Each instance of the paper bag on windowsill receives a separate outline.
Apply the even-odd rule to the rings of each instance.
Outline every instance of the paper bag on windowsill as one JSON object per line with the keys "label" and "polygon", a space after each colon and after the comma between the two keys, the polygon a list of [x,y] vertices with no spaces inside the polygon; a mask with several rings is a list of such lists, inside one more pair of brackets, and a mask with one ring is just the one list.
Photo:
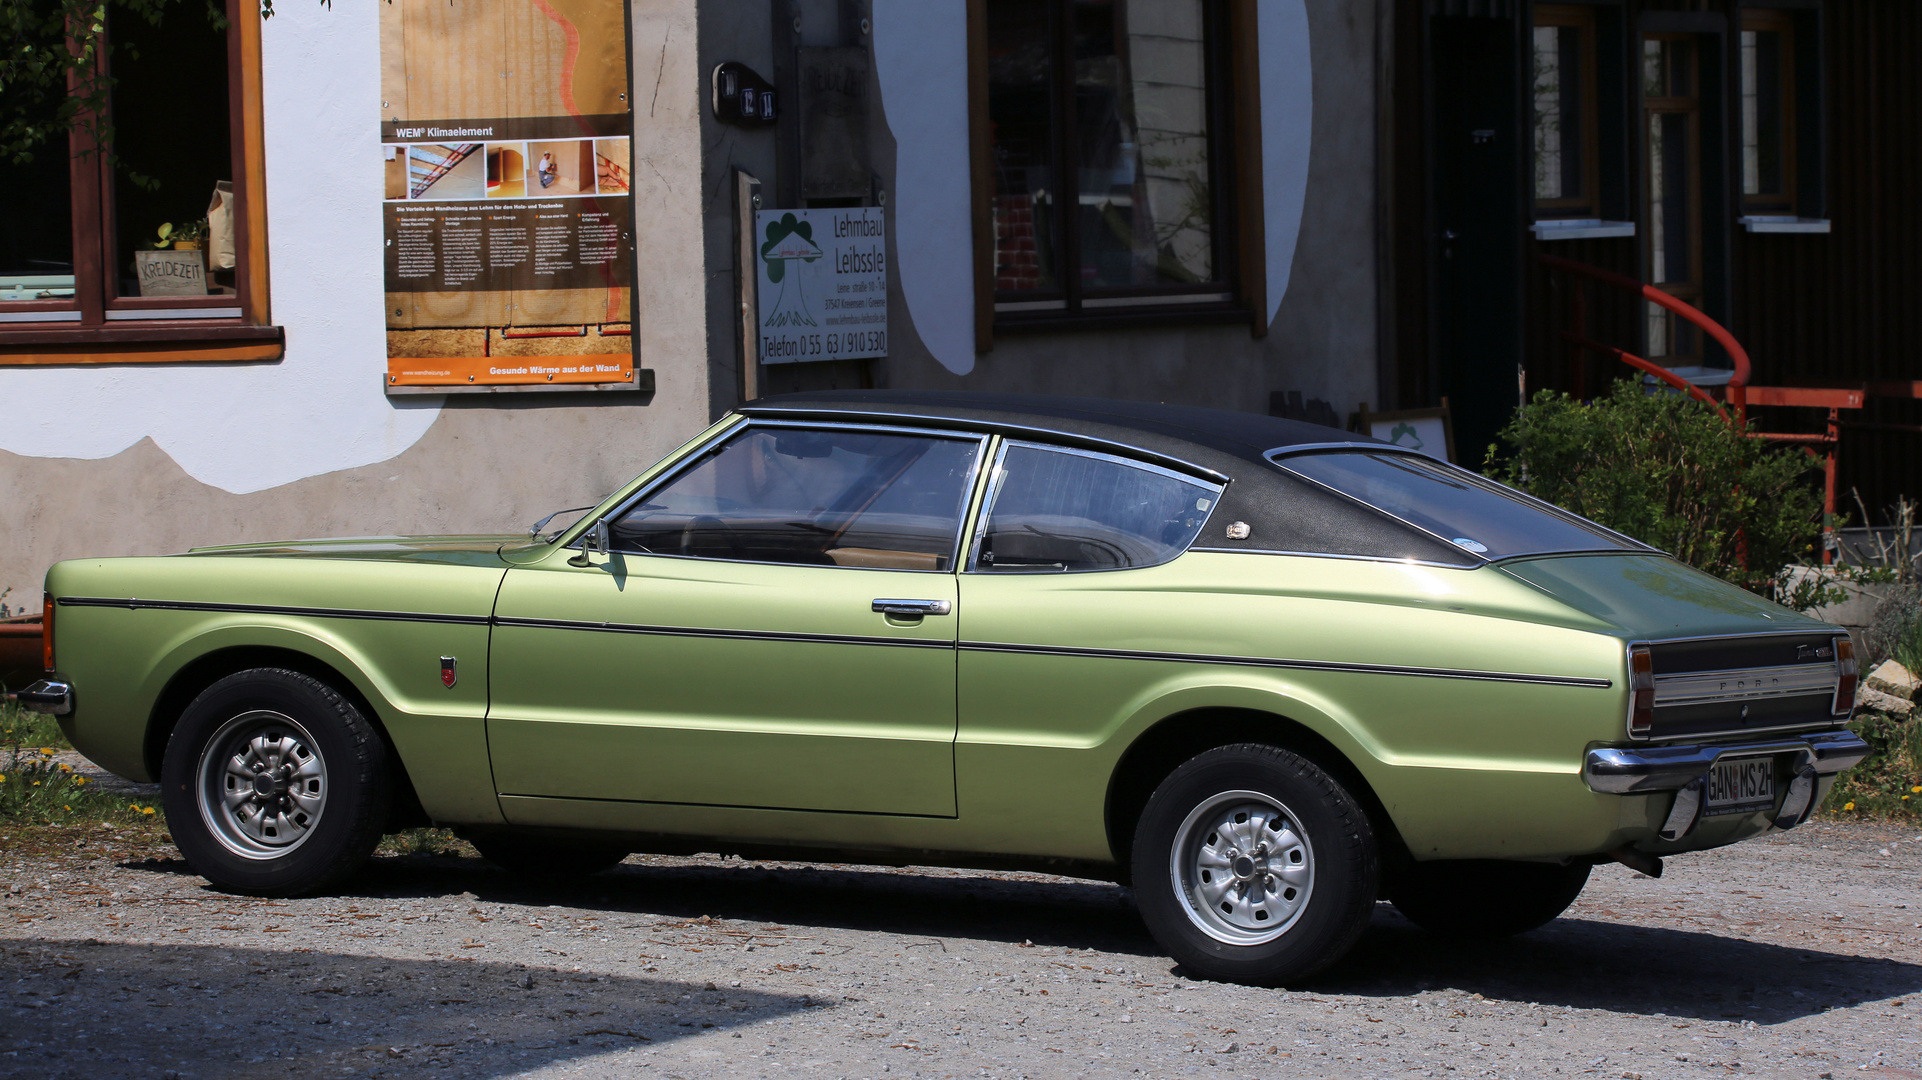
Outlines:
{"label": "paper bag on windowsill", "polygon": [[235,199],[232,182],[221,181],[216,184],[207,213],[208,228],[207,249],[208,267],[214,270],[232,269],[236,266],[234,217],[235,211]]}

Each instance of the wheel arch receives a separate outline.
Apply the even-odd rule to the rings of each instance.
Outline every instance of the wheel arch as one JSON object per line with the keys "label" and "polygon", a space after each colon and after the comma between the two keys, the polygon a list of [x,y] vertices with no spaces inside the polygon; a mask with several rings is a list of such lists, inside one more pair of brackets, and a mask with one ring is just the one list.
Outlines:
{"label": "wheel arch", "polygon": [[1372,784],[1344,750],[1308,725],[1278,712],[1249,707],[1201,706],[1170,714],[1142,731],[1128,746],[1111,772],[1104,811],[1106,831],[1122,882],[1128,882],[1135,830],[1140,816],[1155,788],[1180,765],[1199,754],[1221,746],[1250,742],[1279,746],[1304,756],[1342,782],[1362,804],[1377,838],[1385,871],[1409,859],[1405,843]]}
{"label": "wheel arch", "polygon": [[374,726],[387,750],[398,781],[394,790],[387,832],[431,824],[379,708],[350,677],[329,661],[294,648],[260,645],[238,645],[214,649],[186,663],[170,676],[150,710],[143,741],[143,761],[150,776],[159,777],[167,744],[185,709],[206,689],[227,676],[257,668],[278,668],[298,672],[324,683],[346,698]]}

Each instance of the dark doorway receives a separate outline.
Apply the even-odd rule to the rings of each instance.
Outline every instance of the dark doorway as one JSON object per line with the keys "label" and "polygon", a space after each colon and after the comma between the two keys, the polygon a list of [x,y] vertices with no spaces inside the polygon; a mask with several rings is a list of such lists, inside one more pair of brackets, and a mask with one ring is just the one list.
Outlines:
{"label": "dark doorway", "polygon": [[1450,399],[1462,463],[1476,467],[1517,404],[1521,335],[1522,203],[1516,25],[1511,19],[1436,16],[1430,26],[1434,215],[1433,257],[1435,358],[1438,393]]}

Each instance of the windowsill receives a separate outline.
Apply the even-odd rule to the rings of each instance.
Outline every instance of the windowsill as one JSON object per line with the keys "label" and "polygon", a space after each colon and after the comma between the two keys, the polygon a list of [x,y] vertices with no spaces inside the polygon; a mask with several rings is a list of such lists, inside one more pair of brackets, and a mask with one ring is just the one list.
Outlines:
{"label": "windowsill", "polygon": [[283,327],[246,325],[236,321],[191,318],[127,320],[103,326],[75,327],[68,323],[40,323],[28,330],[23,323],[0,323],[0,366],[189,362],[253,362],[279,360],[285,351]]}
{"label": "windowsill", "polygon": [[1829,219],[1804,218],[1791,216],[1759,215],[1749,215],[1738,218],[1747,232],[1759,234],[1765,233],[1784,234],[1827,234],[1831,232],[1831,223]]}
{"label": "windowsill", "polygon": [[1220,325],[1252,322],[1254,315],[1246,309],[1232,304],[1197,305],[1120,308],[1102,308],[1072,312],[1059,309],[1015,312],[997,311],[994,324],[995,332],[1012,334],[1102,330],[1189,325]]}
{"label": "windowsill", "polygon": [[1542,219],[1531,224],[1531,229],[1538,241],[1547,241],[1631,237],[1636,235],[1636,224],[1631,221],[1611,221],[1599,219]]}

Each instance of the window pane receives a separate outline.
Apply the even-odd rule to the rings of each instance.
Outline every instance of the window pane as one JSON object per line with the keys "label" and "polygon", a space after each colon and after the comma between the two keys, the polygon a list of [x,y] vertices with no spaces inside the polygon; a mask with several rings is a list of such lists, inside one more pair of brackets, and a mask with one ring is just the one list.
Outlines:
{"label": "window pane", "polygon": [[1548,511],[1501,486],[1429,459],[1413,455],[1346,453],[1290,455],[1277,461],[1283,468],[1333,488],[1477,554],[1493,559],[1519,554],[1556,551],[1637,550],[1621,538],[1600,528]]}
{"label": "window pane", "polygon": [[757,428],[733,439],[611,524],[614,547],[626,551],[711,558],[815,565],[946,571],[950,566],[979,443],[972,441],[846,431]]}
{"label": "window pane", "polygon": [[[181,4],[169,8],[158,27],[118,6],[111,11],[114,140],[120,161],[113,190],[119,296],[139,296],[134,252],[152,248],[160,224],[169,223],[177,230],[205,219],[217,183],[233,181],[226,32],[212,28],[203,9]],[[217,270],[208,274],[209,292],[232,293],[232,271]]]}
{"label": "window pane", "polygon": [[1649,219],[1651,274],[1652,283],[1685,283],[1694,281],[1694,267],[1691,255],[1693,215],[1691,179],[1689,173],[1689,141],[1692,115],[1684,113],[1651,113],[1648,120]]}
{"label": "window pane", "polygon": [[1219,492],[1209,485],[1105,458],[1014,443],[1003,456],[995,499],[982,540],[980,570],[1025,572],[1115,569],[1156,565],[1171,560],[1187,548],[1205,522]]}
{"label": "window pane", "polygon": [[1741,90],[1743,147],[1743,193],[1751,195],[1779,194],[1784,191],[1783,176],[1784,113],[1783,102],[1783,35],[1776,31],[1743,31],[1741,35]]}
{"label": "window pane", "polygon": [[1053,57],[1049,5],[1026,0],[991,0],[987,9],[989,115],[993,158],[996,289],[1008,291],[1050,290],[1060,288],[1055,267],[1058,195],[1054,173],[1054,96],[1052,91]]}
{"label": "window pane", "polygon": [[[30,160],[16,164],[9,155],[0,155],[0,193],[4,193],[5,213],[0,215],[0,301],[66,298],[73,295],[72,234],[69,143],[63,134],[32,149]],[[18,82],[0,87],[0,115],[14,116],[23,106],[31,123],[52,122],[64,95],[64,82],[46,92]]]}
{"label": "window pane", "polygon": [[1076,126],[1071,147],[1079,190],[1080,282],[1098,288],[1204,283],[1216,279],[1203,11],[1202,0],[1079,0],[1073,5],[1072,52]]}
{"label": "window pane", "polygon": [[1535,113],[1534,151],[1536,199],[1578,199],[1586,196],[1582,183],[1584,142],[1582,88],[1582,32],[1578,27],[1542,26],[1534,29],[1534,66],[1533,97]]}

